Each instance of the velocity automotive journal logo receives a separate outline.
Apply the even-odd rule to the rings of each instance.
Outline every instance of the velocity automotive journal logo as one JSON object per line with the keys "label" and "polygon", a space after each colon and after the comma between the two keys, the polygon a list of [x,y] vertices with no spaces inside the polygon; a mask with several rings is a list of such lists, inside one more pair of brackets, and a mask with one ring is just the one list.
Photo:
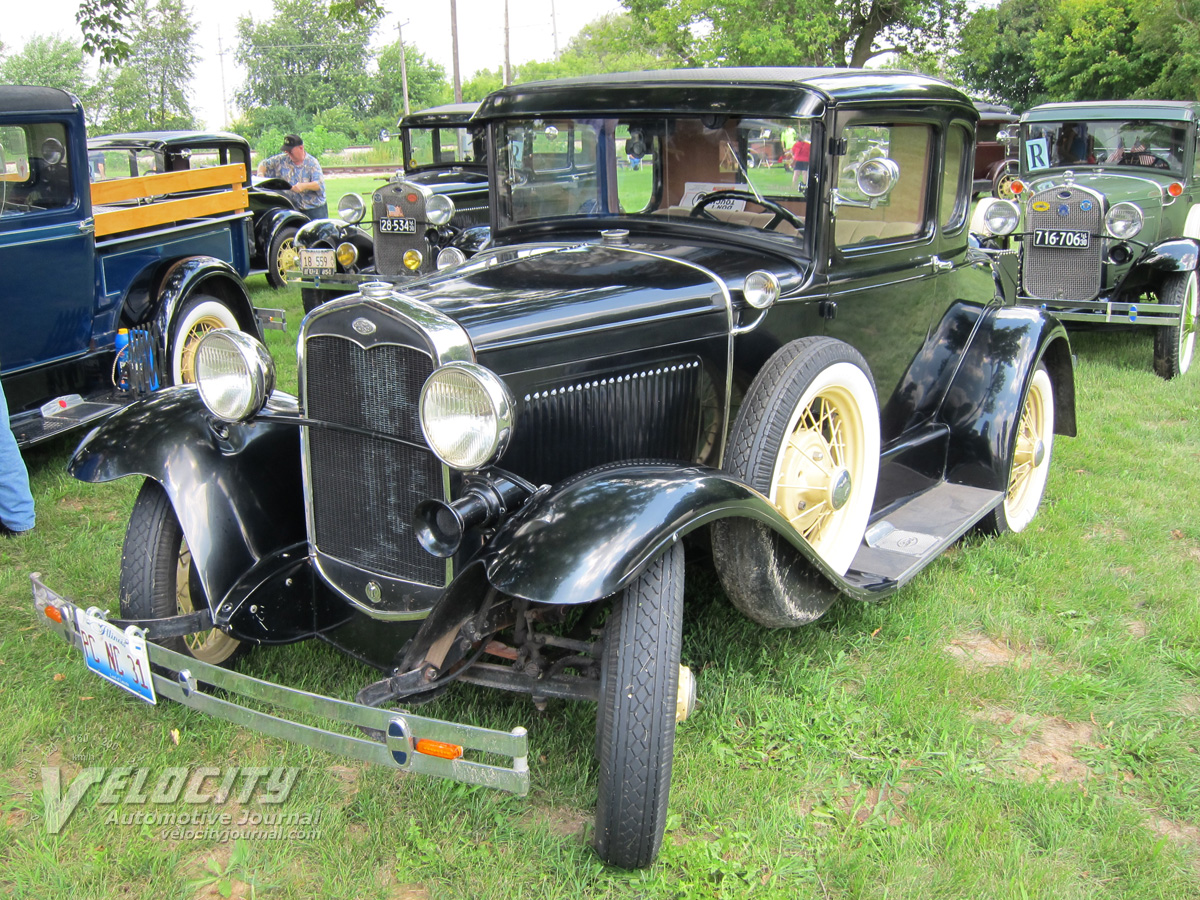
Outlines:
{"label": "velocity automotive journal logo", "polygon": [[[62,768],[58,767],[41,767],[43,797],[47,829],[50,834],[60,833],[90,789],[99,786],[95,802],[100,804],[133,806],[185,804],[189,806],[222,805],[232,797],[239,806],[255,801],[264,804],[279,804],[287,801],[300,770],[294,767],[171,767],[156,772],[148,767],[86,767],[64,788]],[[155,811],[136,813],[137,824],[178,825],[212,823],[229,818],[231,824],[235,814],[209,811]],[[120,824],[123,817],[114,810],[109,813],[107,824]],[[239,809],[238,817],[257,815]]]}

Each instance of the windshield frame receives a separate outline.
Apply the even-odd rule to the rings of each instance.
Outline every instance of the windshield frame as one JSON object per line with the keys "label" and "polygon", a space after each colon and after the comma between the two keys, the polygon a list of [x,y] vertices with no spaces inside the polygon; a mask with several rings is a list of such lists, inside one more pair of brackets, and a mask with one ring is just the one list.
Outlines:
{"label": "windshield frame", "polygon": [[1181,180],[1186,178],[1191,169],[1194,150],[1189,141],[1190,128],[1187,122],[1166,118],[1095,116],[1064,117],[1055,119],[1039,119],[1022,123],[1020,127],[1019,165],[1022,177],[1033,179],[1053,171],[1083,168],[1131,175],[1152,173]]}

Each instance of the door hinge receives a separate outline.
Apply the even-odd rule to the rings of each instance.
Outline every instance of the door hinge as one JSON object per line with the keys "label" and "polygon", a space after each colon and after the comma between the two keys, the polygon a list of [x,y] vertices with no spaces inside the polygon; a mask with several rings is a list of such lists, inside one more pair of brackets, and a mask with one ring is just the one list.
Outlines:
{"label": "door hinge", "polygon": [[828,151],[830,156],[838,156],[845,155],[848,148],[848,144],[846,138],[835,138],[831,137],[829,141],[829,147]]}
{"label": "door hinge", "polygon": [[833,300],[821,300],[818,305],[818,310],[820,317],[826,320],[832,320],[836,318],[837,308],[837,302]]}

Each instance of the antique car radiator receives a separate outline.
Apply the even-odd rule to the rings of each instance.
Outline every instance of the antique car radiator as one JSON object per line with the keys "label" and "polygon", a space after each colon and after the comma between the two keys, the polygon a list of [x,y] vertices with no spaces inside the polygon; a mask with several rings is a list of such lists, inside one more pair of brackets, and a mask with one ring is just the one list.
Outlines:
{"label": "antique car radiator", "polygon": [[[1029,236],[1024,242],[1024,256],[1022,270],[1024,292],[1030,297],[1047,300],[1090,300],[1096,298],[1101,286],[1102,268],[1101,261],[1104,237],[1102,201],[1098,196],[1077,187],[1057,186],[1032,196],[1028,207],[1027,228]],[[1039,232],[1052,236],[1052,240],[1069,232],[1085,232],[1089,234],[1088,246],[1037,246]]]}
{"label": "antique car radiator", "polygon": [[307,416],[341,427],[309,427],[306,441],[311,498],[310,539],[319,553],[367,571],[421,584],[445,584],[445,564],[420,547],[412,530],[412,513],[418,501],[444,496],[441,464],[426,446],[419,423],[418,402],[421,389],[434,367],[426,349],[397,343],[377,343],[368,348],[336,334],[311,334],[305,344],[303,381]]}

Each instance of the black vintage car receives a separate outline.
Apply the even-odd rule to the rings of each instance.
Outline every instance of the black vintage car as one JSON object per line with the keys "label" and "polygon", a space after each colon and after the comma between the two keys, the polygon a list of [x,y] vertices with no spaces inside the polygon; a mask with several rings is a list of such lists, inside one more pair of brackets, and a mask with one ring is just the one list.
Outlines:
{"label": "black vintage car", "polygon": [[296,206],[294,194],[286,180],[254,177],[249,144],[239,135],[224,132],[164,131],[115,134],[88,138],[93,180],[132,177],[158,172],[183,171],[198,167],[242,163],[246,168],[245,186],[248,192],[253,221],[249,274],[265,274],[272,287],[283,287],[290,272],[296,268],[296,255],[293,243],[297,232],[310,218]]}
{"label": "black vintage car", "polygon": [[406,163],[389,182],[374,192],[370,210],[370,233],[361,224],[369,212],[358,194],[345,194],[338,203],[338,218],[314,222],[297,236],[303,304],[306,311],[327,300],[347,294],[368,281],[400,282],[459,264],[480,249],[488,239],[488,187],[484,130],[469,123],[479,104],[465,103],[434,107],[402,117],[398,126]]}
{"label": "black vintage car", "polygon": [[[453,270],[399,284],[371,283],[308,314],[299,334],[299,397],[273,392],[273,364],[260,343],[226,331],[208,336],[198,355],[198,387],[164,391],[89,436],[70,463],[75,477],[99,483],[131,474],[145,478],[125,542],[118,621],[82,611],[34,578],[36,604],[66,637],[154,677],[123,679],[131,691],[159,694],[289,739],[410,770],[524,793],[531,782],[526,735],[419,717],[407,711],[460,680],[526,694],[539,705],[553,698],[595,702],[599,776],[594,845],[605,862],[633,868],[653,861],[664,833],[675,730],[693,708],[696,684],[681,658],[686,539],[706,545],[732,605],[768,629],[814,622],[842,597],[873,603],[890,595],[972,528],[997,533],[1026,528],[1042,500],[1056,435],[1075,433],[1072,359],[1063,327],[1041,310],[1013,307],[997,286],[1012,283],[968,239],[975,109],[966,96],[938,80],[900,72],[806,69],[732,69],[628,73],[522,85],[491,94],[475,118],[489,133],[495,245]],[[326,698],[247,678],[221,667],[251,645],[319,638],[370,664],[356,698]],[[799,193],[784,168],[749,167],[747,154],[763,122],[813,135],[810,179]],[[359,734],[335,734],[253,711],[228,699],[238,694],[339,721]]]}

